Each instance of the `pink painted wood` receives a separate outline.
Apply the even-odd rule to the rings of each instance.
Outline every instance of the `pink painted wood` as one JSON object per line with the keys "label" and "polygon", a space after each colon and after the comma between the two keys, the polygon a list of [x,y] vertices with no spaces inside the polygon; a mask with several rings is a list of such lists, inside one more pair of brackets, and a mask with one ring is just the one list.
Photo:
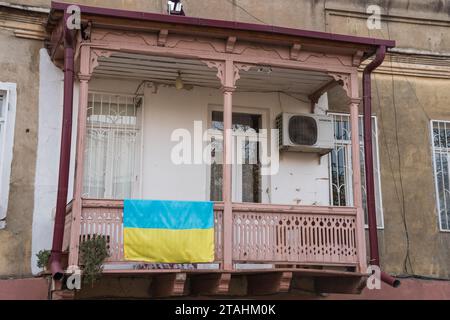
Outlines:
{"label": "pink painted wood", "polygon": [[[356,237],[358,228],[356,222],[357,209],[352,207],[330,207],[248,204],[242,204],[232,203],[232,224],[232,241],[229,245],[232,249],[232,263],[263,263],[309,265],[324,266],[356,266],[361,256],[358,250]],[[79,240],[93,234],[99,234],[107,236],[110,252],[109,263],[124,262],[123,255],[123,201],[117,200],[83,200]],[[224,257],[223,218],[224,203],[217,203],[214,208],[215,232],[215,261],[221,263]]]}
{"label": "pink painted wood", "polygon": [[66,214],[64,232],[63,240],[63,244],[62,248],[63,252],[69,252],[70,240],[71,231],[72,223],[72,217],[73,201],[72,201],[67,205],[66,210]]}
{"label": "pink painted wood", "polygon": [[79,228],[81,223],[82,199],[81,199],[83,183],[85,139],[88,99],[88,82],[91,76],[90,70],[91,58],[90,60],[91,51],[88,46],[80,46],[80,63],[78,77],[80,82],[79,93],[78,119],[75,169],[73,211],[71,218],[72,220],[72,225],[70,238],[69,265],[78,265],[78,251],[79,241],[78,241],[80,232]]}
{"label": "pink painted wood", "polygon": [[[351,135],[352,153],[352,163],[357,164],[352,166],[353,170],[352,174],[353,180],[353,197],[354,205],[357,209],[356,225],[358,225],[356,237],[357,244],[360,252],[365,252],[365,245],[364,222],[362,202],[361,180],[360,163],[360,153],[359,130],[359,114],[358,110],[360,99],[352,99],[350,106]],[[365,272],[367,267],[366,259],[361,259],[359,262],[359,272]]]}
{"label": "pink painted wood", "polygon": [[224,204],[223,219],[223,246],[223,268],[230,271],[233,267],[232,262],[232,206],[231,202],[232,188],[232,163],[231,159],[232,149],[231,145],[232,143],[231,137],[232,129],[232,93],[234,89],[234,71],[233,62],[228,60],[229,61],[225,61],[224,72],[224,78],[222,81],[223,86],[224,110],[223,114],[224,124],[224,138],[223,155],[224,159],[223,170],[223,190],[222,192]]}
{"label": "pink painted wood", "polygon": [[349,265],[355,265],[358,261],[358,253],[356,245],[356,208],[321,207],[311,206],[289,206],[242,204],[233,204],[233,262],[249,262],[285,264],[309,264],[320,265],[324,264]]}

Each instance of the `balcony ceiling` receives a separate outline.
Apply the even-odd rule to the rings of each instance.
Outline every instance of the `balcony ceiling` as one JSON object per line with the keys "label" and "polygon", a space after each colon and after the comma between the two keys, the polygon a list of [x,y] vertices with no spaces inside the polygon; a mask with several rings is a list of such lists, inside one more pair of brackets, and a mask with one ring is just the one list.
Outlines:
{"label": "balcony ceiling", "polygon": [[[132,79],[152,81],[158,83],[173,85],[179,73],[180,73],[185,85],[199,86],[215,88],[220,88],[221,84],[216,75],[218,70],[212,68],[208,68],[206,64],[199,60],[181,59],[177,58],[126,53],[115,53],[110,57],[98,57],[99,66],[94,70],[94,76],[105,78]],[[248,71],[240,71],[240,78],[237,82],[237,91],[274,92],[282,92],[305,95],[309,95],[331,81],[332,77],[322,72],[287,69],[265,66],[254,66]]]}

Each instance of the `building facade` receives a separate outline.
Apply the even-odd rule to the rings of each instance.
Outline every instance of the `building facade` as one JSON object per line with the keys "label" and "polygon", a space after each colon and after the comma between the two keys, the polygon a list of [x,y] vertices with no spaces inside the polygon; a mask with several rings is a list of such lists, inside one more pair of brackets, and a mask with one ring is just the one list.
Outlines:
{"label": "building facade", "polygon": [[[448,3],[443,1],[389,3],[373,1],[381,10],[381,27],[369,28],[366,1],[319,1],[307,2],[275,1],[269,4],[256,4],[251,1],[215,1],[214,5],[184,0],[185,16],[309,30],[362,37],[396,40],[395,47],[388,50],[384,63],[373,72],[372,80],[374,179],[379,249],[382,270],[400,279],[403,285],[394,289],[383,286],[382,290],[363,290],[359,296],[328,295],[328,298],[357,297],[448,298],[450,258],[449,177],[448,172],[449,90],[450,60]],[[97,51],[95,71],[88,70],[89,88],[87,102],[84,172],[80,193],[91,199],[148,198],[182,200],[222,200],[221,167],[175,165],[168,161],[175,142],[168,139],[175,129],[184,128],[193,133],[196,120],[220,130],[223,125],[223,97],[219,90],[221,80],[209,75],[216,69],[173,58],[170,62],[175,66],[167,78],[167,60],[144,60],[142,53],[111,55]],[[39,277],[35,254],[40,250],[51,248],[58,183],[58,171],[64,91],[60,52],[51,46],[58,14],[49,1],[15,2],[0,5],[1,65],[0,77],[2,164],[0,231],[0,273],[6,288],[33,277],[37,292],[49,284],[45,277]],[[232,170],[232,201],[282,205],[329,206],[355,206],[351,144],[349,106],[343,86],[333,86],[317,102],[312,113],[329,113],[334,121],[334,150],[319,161],[314,154],[281,153],[279,173],[269,178],[259,175],[256,167],[246,166]],[[279,113],[310,113],[312,104],[302,91],[324,74],[311,74],[296,78],[284,69],[258,64],[258,70],[241,68],[233,97],[233,110],[238,126],[250,129],[272,128]],[[126,1],[78,1],[79,5],[166,14],[166,1],[134,1],[132,7]],[[78,108],[82,90],[79,77],[74,85],[72,141],[68,202],[76,191],[75,162],[79,137]],[[316,297],[317,287],[302,286],[302,293],[277,293],[279,297],[306,298]],[[358,89],[353,88],[353,98],[363,98],[361,75],[370,58],[354,67],[359,72]],[[92,33],[97,41],[119,42],[110,31],[99,30]],[[97,290],[77,292],[76,297],[100,297],[105,295],[101,283]],[[148,284],[144,278],[136,287],[135,297],[144,297]],[[126,40],[136,47],[153,39],[138,36]],[[291,93],[288,81],[304,82],[304,86]],[[125,113],[112,128],[109,118],[117,116],[120,106]],[[185,82],[182,91],[173,87],[178,73]],[[228,38],[226,45],[239,49],[239,36],[236,43]],[[291,54],[302,54],[302,42],[299,47],[291,47]],[[366,200],[363,187],[361,198],[363,208]],[[157,41],[168,41],[162,32]],[[98,204],[90,202],[91,210]],[[187,77],[187,73],[201,76]]]}

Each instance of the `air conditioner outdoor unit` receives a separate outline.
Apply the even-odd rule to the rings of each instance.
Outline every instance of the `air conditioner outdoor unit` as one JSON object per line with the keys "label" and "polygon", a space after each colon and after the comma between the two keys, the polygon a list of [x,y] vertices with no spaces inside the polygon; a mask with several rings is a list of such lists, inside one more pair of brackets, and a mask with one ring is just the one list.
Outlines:
{"label": "air conditioner outdoor unit", "polygon": [[318,153],[322,155],[329,153],[334,147],[334,133],[332,119],[331,117],[326,115],[282,113],[276,117],[276,125],[279,131],[279,142],[280,150],[305,152]]}

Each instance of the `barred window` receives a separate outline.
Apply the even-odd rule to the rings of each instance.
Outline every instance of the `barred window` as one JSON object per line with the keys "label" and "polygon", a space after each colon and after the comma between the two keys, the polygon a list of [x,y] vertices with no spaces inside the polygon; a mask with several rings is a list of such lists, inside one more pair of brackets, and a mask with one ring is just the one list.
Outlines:
{"label": "barred window", "polygon": [[434,175],[436,187],[437,208],[439,215],[439,223],[441,231],[450,231],[450,191],[449,170],[450,148],[450,121],[431,121],[434,165]]}
{"label": "barred window", "polygon": [[89,93],[87,116],[83,195],[90,198],[122,199],[137,196],[139,191],[140,145],[140,99],[133,96],[98,93]]}
{"label": "barred window", "polygon": [[16,84],[0,82],[0,229],[5,228],[7,215],[11,169],[14,137],[15,118],[16,106]]}
{"label": "barred window", "polygon": [[[335,147],[329,155],[330,185],[330,204],[336,206],[353,206],[352,162],[351,155],[351,136],[350,117],[348,114],[330,113],[333,119],[334,133],[334,143]],[[377,227],[382,228],[384,227],[383,217],[379,163],[378,147],[377,126],[376,117],[372,115],[372,135],[374,163],[375,199],[377,219]],[[366,226],[368,221],[367,212],[365,181],[364,147],[363,140],[363,117],[359,116],[360,161],[362,182],[362,197]]]}

